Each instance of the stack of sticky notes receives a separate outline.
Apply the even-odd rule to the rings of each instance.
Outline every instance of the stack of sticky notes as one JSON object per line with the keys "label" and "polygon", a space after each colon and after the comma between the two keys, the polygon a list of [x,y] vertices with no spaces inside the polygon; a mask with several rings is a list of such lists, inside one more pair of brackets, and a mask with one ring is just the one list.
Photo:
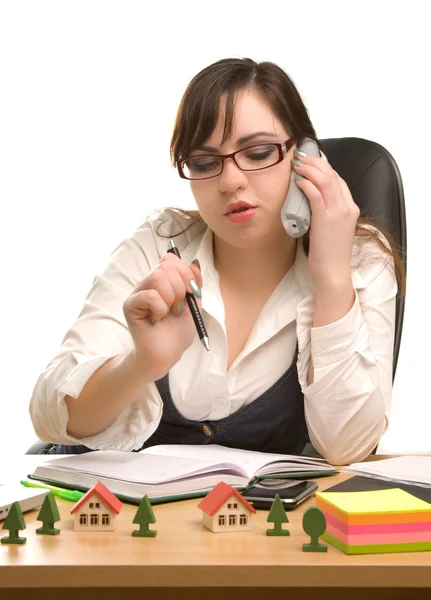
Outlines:
{"label": "stack of sticky notes", "polygon": [[399,488],[382,490],[355,492],[316,492],[316,504],[324,513],[327,524],[326,532],[321,537],[347,554],[359,554],[431,550],[431,505]]}

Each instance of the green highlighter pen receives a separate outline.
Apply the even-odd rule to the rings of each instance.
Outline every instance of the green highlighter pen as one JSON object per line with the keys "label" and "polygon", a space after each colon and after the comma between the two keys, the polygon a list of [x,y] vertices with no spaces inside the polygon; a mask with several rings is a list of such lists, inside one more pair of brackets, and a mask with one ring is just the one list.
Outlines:
{"label": "green highlighter pen", "polygon": [[23,486],[33,488],[38,488],[50,490],[54,495],[62,499],[73,502],[76,502],[83,497],[86,493],[75,490],[70,490],[47,485],[39,484],[31,482],[25,480],[19,481]]}

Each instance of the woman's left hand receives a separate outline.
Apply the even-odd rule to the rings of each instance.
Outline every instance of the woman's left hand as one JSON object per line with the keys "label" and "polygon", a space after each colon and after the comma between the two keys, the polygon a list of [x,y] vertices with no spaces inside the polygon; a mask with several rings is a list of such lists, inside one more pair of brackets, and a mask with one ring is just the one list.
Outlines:
{"label": "woman's left hand", "polygon": [[292,165],[298,175],[305,177],[305,179],[295,181],[310,201],[311,215],[309,235],[310,239],[308,262],[310,270],[317,283],[327,284],[333,281],[337,282],[351,277],[350,264],[353,241],[357,220],[360,214],[359,208],[354,202],[347,184],[330,165],[327,161],[322,158],[309,155],[305,157],[295,155],[296,159],[302,162],[303,166]]}

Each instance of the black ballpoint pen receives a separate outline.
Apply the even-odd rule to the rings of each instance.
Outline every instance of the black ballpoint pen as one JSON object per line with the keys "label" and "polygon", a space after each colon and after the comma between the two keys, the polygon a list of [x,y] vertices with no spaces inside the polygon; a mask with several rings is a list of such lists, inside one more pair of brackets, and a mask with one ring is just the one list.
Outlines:
{"label": "black ballpoint pen", "polygon": [[[193,294],[186,292],[186,299],[199,336],[200,340],[208,352],[210,350],[209,345],[209,340],[207,332],[195,298]],[[178,250],[173,241],[174,240],[169,240],[169,247],[167,252],[175,254],[179,258],[181,258],[180,254]]]}

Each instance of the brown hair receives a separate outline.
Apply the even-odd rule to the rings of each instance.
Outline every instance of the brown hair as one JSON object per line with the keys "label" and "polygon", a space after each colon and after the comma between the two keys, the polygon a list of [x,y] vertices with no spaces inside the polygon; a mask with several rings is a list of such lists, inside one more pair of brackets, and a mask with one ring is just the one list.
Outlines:
{"label": "brown hair", "polygon": [[[202,145],[212,135],[217,123],[221,102],[225,97],[225,118],[222,143],[229,139],[232,131],[235,103],[239,90],[252,89],[263,95],[274,113],[292,137],[295,136],[297,142],[306,137],[312,138],[321,147],[307,110],[294,83],[284,70],[274,63],[268,62],[257,63],[249,58],[230,58],[218,61],[202,70],[191,80],[182,98],[177,114],[170,146],[170,155],[174,167],[181,158],[186,157],[192,150]],[[391,234],[384,228],[378,227],[370,219],[358,218],[355,235],[366,240],[371,238],[388,258],[392,255],[400,293],[403,297],[405,293],[405,272],[401,249]],[[176,209],[192,218],[192,222],[186,229],[192,226],[200,217],[199,212]],[[303,239],[305,252],[308,256],[309,238],[308,232]],[[385,242],[380,233],[386,238],[388,246]]]}

